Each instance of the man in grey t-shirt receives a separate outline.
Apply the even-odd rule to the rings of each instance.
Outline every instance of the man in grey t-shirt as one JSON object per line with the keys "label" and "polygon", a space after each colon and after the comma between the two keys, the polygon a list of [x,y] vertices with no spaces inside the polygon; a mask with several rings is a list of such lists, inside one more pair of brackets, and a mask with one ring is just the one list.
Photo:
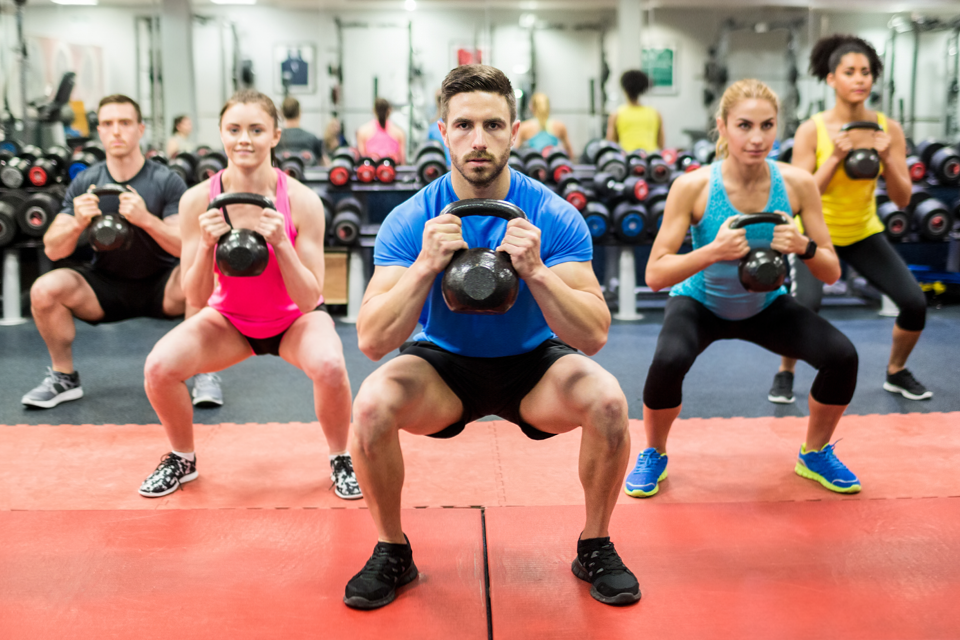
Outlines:
{"label": "man in grey t-shirt", "polygon": [[285,151],[289,151],[295,154],[300,154],[307,151],[316,159],[314,163],[307,162],[307,164],[325,164],[322,141],[313,134],[300,127],[300,104],[295,98],[287,96],[280,107],[284,118],[284,125],[281,133],[281,137],[276,149],[278,155]]}

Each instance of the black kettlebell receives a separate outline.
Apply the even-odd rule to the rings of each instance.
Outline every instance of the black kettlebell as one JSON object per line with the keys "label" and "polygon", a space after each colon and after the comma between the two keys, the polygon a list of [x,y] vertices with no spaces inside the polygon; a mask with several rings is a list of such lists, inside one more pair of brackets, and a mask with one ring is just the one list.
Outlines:
{"label": "black kettlebell", "polygon": [[[753,292],[767,292],[775,290],[782,285],[785,278],[787,269],[786,262],[780,252],[769,248],[754,248],[739,261],[738,272],[740,282],[746,290]],[[740,229],[753,224],[765,223],[780,224],[791,224],[791,219],[782,213],[770,212],[762,212],[754,214],[743,214],[736,216],[730,224],[730,229]]]}
{"label": "black kettlebell", "polygon": [[[519,278],[507,253],[495,251],[485,248],[473,248],[457,251],[445,271],[440,285],[444,300],[451,311],[466,314],[503,314],[513,306],[519,293]],[[468,199],[449,204],[440,214],[450,213],[462,218],[475,215],[498,217],[508,221],[515,218],[527,219],[525,213],[517,206],[504,201],[492,199]]]}
{"label": "black kettlebell", "polygon": [[242,193],[225,193],[218,196],[211,201],[208,208],[221,210],[227,223],[232,229],[219,238],[216,251],[216,264],[223,275],[234,277],[254,277],[263,273],[269,261],[269,252],[266,240],[262,235],[252,229],[233,229],[225,207],[230,205],[245,204],[266,208],[274,208],[274,203],[267,197],[258,194]]}
{"label": "black kettlebell", "polygon": [[[132,225],[118,212],[106,212],[93,218],[88,228],[88,236],[90,243],[95,250],[102,252],[111,251],[128,246],[132,239],[133,234]],[[107,195],[117,196],[130,191],[127,187],[117,184],[110,183],[94,188],[91,192],[99,197]]]}
{"label": "black kettlebell", "polygon": [[[855,148],[850,151],[844,160],[844,169],[849,178],[856,180],[872,180],[877,178],[880,172],[880,156],[875,148]],[[882,131],[882,127],[876,122],[862,121],[857,121],[844,124],[841,128],[841,132],[859,129],[864,129],[876,131]]]}

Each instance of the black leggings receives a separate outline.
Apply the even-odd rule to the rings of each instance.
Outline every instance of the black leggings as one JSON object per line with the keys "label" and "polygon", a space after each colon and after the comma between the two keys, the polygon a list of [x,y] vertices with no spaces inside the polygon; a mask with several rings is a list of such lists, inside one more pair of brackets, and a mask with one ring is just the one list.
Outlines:
{"label": "black leggings", "polygon": [[[848,246],[834,247],[839,256],[875,287],[894,301],[900,311],[896,321],[897,326],[906,331],[920,331],[924,330],[927,303],[925,295],[903,260],[883,234],[879,233]],[[791,292],[800,304],[816,312],[820,310],[823,293],[823,283],[815,278],[802,261],[793,254],[789,256],[791,279]]]}
{"label": "black leggings", "polygon": [[780,295],[765,309],[752,317],[737,321],[720,318],[699,302],[687,296],[675,296],[668,299],[653,361],[647,375],[643,396],[645,405],[654,410],[675,408],[681,404],[683,379],[700,353],[716,340],[731,339],[748,340],[779,355],[806,361],[819,371],[810,390],[813,398],[823,404],[844,406],[849,404],[856,386],[858,367],[858,355],[853,345],[847,337],[827,321],[786,295]]}

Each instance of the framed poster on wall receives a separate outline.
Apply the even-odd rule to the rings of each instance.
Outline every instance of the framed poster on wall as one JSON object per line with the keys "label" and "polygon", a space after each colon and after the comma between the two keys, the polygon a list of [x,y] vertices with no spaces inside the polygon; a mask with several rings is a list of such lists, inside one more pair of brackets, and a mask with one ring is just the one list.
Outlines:
{"label": "framed poster on wall", "polygon": [[315,48],[313,44],[303,43],[301,44],[284,44],[276,45],[274,51],[275,69],[274,67],[275,84],[274,88],[276,92],[282,94],[288,92],[292,94],[313,94],[316,90],[316,61]]}
{"label": "framed poster on wall", "polygon": [[649,76],[651,83],[648,93],[652,95],[677,95],[679,91],[678,82],[677,47],[673,44],[662,44],[643,47],[641,51],[641,70]]}

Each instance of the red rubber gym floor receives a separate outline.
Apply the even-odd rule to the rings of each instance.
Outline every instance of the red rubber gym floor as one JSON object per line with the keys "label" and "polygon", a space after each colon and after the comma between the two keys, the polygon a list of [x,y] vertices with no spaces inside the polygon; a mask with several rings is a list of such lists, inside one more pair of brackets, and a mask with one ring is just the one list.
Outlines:
{"label": "red rubber gym floor", "polygon": [[[610,528],[619,553],[639,579],[644,598],[634,607],[609,607],[596,602],[569,570],[583,518],[582,495],[576,473],[579,433],[534,443],[504,421],[476,422],[452,442],[402,436],[407,472],[403,517],[421,575],[389,606],[373,612],[353,611],[342,604],[343,586],[368,558],[377,535],[362,501],[339,501],[329,488],[326,448],[317,424],[224,424],[196,427],[200,478],[169,497],[142,499],[135,490],[168,449],[161,427],[126,425],[0,426],[0,639],[125,638],[440,638],[444,639],[631,638],[723,638],[958,639],[960,628],[960,413],[847,416],[840,425],[838,455],[862,480],[865,490],[854,496],[836,495],[792,472],[805,424],[804,418],[690,419],[676,422],[670,440],[670,474],[656,497],[641,502],[622,494]],[[631,420],[633,459],[644,444],[642,422]]]}

